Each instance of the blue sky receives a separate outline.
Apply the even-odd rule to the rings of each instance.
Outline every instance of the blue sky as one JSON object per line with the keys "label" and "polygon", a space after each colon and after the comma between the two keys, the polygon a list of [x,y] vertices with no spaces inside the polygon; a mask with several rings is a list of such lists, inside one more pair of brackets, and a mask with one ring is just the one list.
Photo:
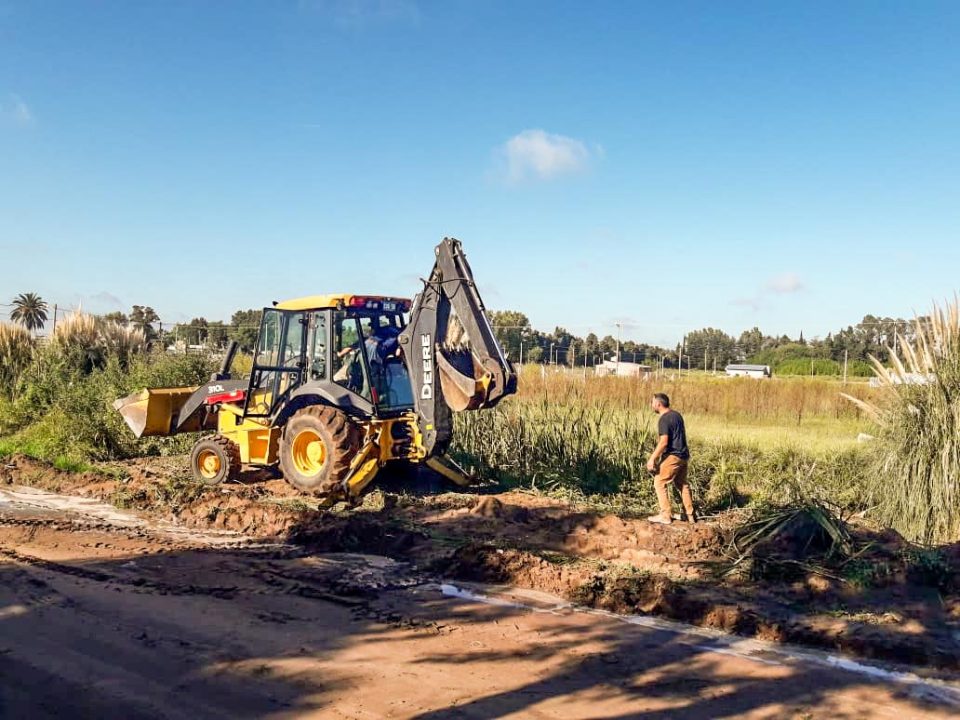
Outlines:
{"label": "blue sky", "polygon": [[562,324],[576,334],[615,332],[613,322],[625,322],[624,338],[672,344],[687,330],[714,325],[734,334],[756,325],[769,334],[821,335],[871,313],[907,317],[960,287],[960,4],[953,2],[420,2],[413,0],[298,0],[261,2],[63,2],[0,0],[0,258],[0,303],[25,290],[98,313],[148,303],[168,322],[228,318],[233,310],[316,292],[363,291],[412,295],[431,267],[433,246],[444,234],[461,237],[489,308],[523,310],[540,330]]}

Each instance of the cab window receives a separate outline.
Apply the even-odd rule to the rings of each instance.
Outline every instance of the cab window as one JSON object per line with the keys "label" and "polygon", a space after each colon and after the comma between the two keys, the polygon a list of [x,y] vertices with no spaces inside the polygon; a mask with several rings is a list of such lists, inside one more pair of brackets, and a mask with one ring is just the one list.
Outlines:
{"label": "cab window", "polygon": [[322,311],[311,313],[310,324],[310,334],[308,356],[310,380],[321,380],[326,378],[326,352],[327,346],[326,323],[326,313]]}

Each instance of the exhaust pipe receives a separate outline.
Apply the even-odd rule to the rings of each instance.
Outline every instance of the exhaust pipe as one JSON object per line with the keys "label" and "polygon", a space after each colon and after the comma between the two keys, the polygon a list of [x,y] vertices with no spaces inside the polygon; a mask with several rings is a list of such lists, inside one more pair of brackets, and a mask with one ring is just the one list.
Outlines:
{"label": "exhaust pipe", "polygon": [[218,372],[211,375],[211,381],[216,381],[227,380],[231,378],[230,372],[230,368],[239,346],[238,342],[234,340],[229,345],[225,356]]}

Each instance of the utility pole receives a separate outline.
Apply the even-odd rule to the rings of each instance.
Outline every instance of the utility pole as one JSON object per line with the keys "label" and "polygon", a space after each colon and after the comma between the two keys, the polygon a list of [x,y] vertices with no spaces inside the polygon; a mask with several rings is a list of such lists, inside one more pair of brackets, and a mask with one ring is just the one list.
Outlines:
{"label": "utility pole", "polygon": [[621,323],[617,322],[616,325],[618,332],[617,336],[616,357],[616,375],[619,376],[620,354],[621,330]]}
{"label": "utility pole", "polygon": [[683,350],[685,345],[685,334],[682,339],[681,346],[679,353],[678,364],[678,378],[682,373]]}
{"label": "utility pole", "polygon": [[555,364],[554,359],[554,347],[555,343],[551,342],[550,351],[550,364]]}
{"label": "utility pole", "polygon": [[521,367],[523,363],[523,339],[521,334],[520,341],[519,363]]}
{"label": "utility pole", "polygon": [[848,361],[848,351],[849,350],[845,349],[844,358],[843,382],[845,386],[847,383]]}
{"label": "utility pole", "polygon": [[58,306],[55,302],[53,310],[53,324],[52,333],[55,333],[57,324],[57,320]]}

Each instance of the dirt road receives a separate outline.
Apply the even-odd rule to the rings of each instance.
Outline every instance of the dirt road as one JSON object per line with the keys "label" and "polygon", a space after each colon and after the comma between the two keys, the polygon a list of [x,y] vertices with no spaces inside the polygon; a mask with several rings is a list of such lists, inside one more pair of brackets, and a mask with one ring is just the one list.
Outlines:
{"label": "dirt road", "polygon": [[960,687],[838,664],[837,659],[645,619],[633,620],[576,610],[557,598],[526,592],[446,584],[406,562],[368,555],[311,554],[298,547],[249,539],[235,533],[186,531],[97,504],[8,486],[0,495],[0,717],[153,718],[494,718],[684,718],[729,717],[774,718],[955,717],[960,708]]}

